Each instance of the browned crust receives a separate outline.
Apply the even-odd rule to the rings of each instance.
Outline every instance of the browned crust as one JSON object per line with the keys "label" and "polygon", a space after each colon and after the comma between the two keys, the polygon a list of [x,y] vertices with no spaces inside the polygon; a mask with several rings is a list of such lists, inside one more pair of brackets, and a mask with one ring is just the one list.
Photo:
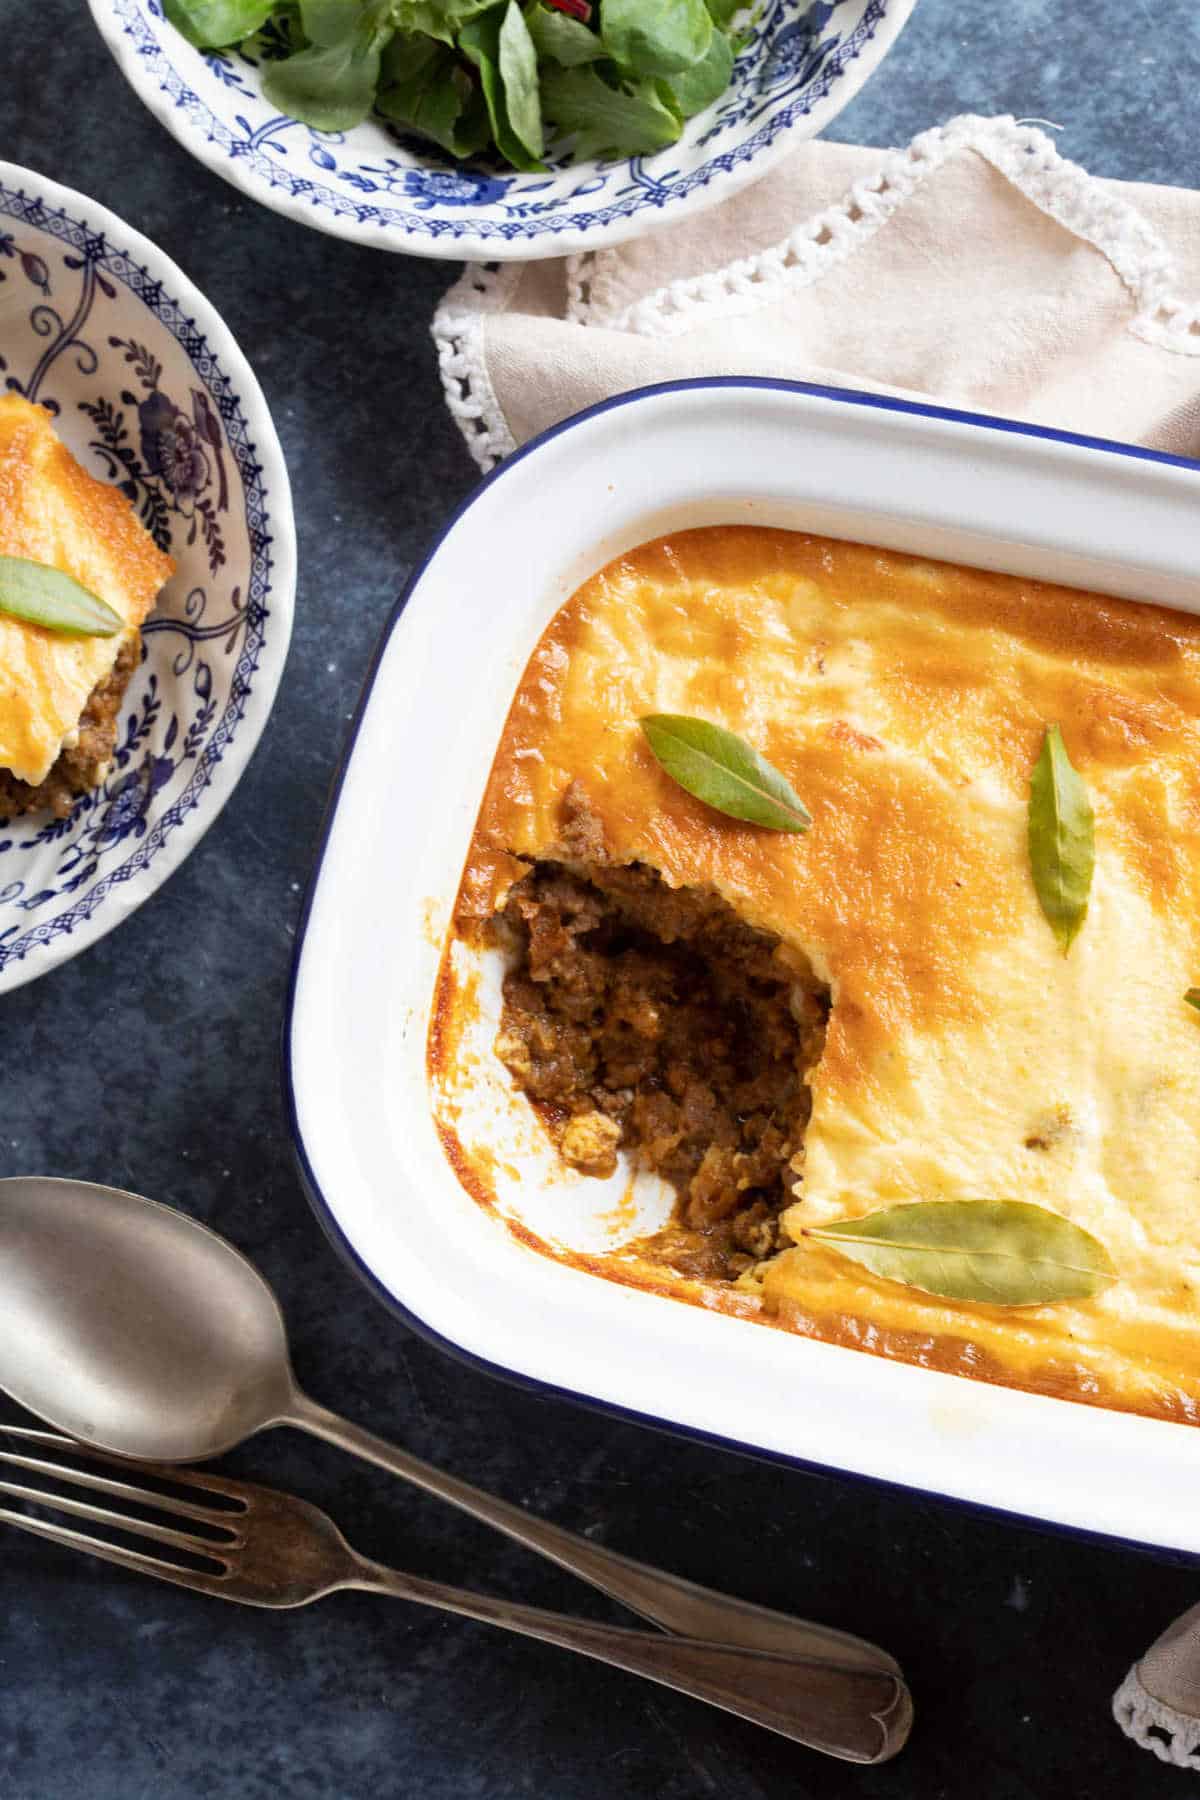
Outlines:
{"label": "browned crust", "polygon": [[35,786],[20,780],[8,770],[0,770],[0,818],[10,818],[39,811],[50,811],[56,817],[65,818],[80,795],[95,787],[111,760],[118,733],[120,710],[126,690],[140,661],[141,639],[135,632],[125,641],[109,674],[92,691],[80,717],[78,740],[72,747],[63,749],[44,780]]}

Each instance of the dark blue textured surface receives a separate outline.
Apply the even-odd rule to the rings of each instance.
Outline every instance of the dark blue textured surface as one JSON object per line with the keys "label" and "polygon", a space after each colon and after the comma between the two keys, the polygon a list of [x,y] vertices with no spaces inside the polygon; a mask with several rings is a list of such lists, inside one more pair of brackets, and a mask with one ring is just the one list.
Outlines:
{"label": "dark blue textured surface", "polygon": [[[254,364],[276,416],[296,491],[302,567],[294,651],[271,728],[235,798],[199,851],[151,904],[90,954],[3,1002],[1,1171],[76,1174],[138,1188],[202,1216],[253,1255],[285,1301],[301,1378],[321,1397],[426,1455],[574,1527],[686,1573],[877,1636],[905,1662],[918,1698],[918,1731],[901,1761],[873,1775],[829,1764],[686,1701],[540,1648],[363,1595],[292,1614],[251,1614],[149,1584],[15,1536],[0,1537],[0,1793],[8,1800],[246,1800],[374,1795],[453,1800],[762,1800],[766,1795],[1032,1800],[1060,1791],[1095,1799],[1191,1794],[1195,1783],[1128,1747],[1108,1719],[1108,1696],[1132,1657],[1195,1592],[1194,1579],[1146,1558],[1046,1538],[923,1503],[786,1472],[523,1395],[442,1357],[387,1317],[330,1254],[292,1175],[278,1094],[277,1035],[291,941],[329,779],[374,639],[415,556],[472,480],[472,468],[442,408],[426,320],[450,270],[340,245],[255,208],[189,160],[124,89],[78,0],[0,1],[7,61],[0,89],[0,153],[89,192],[155,238],[211,296]],[[1086,9],[1036,0],[922,0],[899,48],[834,129],[845,140],[894,142],[966,108],[1057,120],[1062,150],[1106,174],[1186,183],[1198,179],[1192,88],[1200,34],[1191,0],[1095,0]],[[609,1608],[555,1572],[319,1444],[282,1436],[245,1449],[229,1463],[321,1501],[362,1549],[414,1569],[605,1617]]]}

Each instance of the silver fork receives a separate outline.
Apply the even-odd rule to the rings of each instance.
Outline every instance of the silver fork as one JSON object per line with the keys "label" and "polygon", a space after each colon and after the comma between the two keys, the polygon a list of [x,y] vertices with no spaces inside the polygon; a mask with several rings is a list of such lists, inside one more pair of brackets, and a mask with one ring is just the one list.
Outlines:
{"label": "silver fork", "polygon": [[[0,1429],[0,1464],[50,1485],[0,1478],[0,1494],[153,1543],[158,1551],[144,1551],[0,1505],[0,1521],[182,1587],[243,1604],[273,1608],[298,1607],[340,1589],[360,1589],[411,1600],[563,1647],[694,1696],[815,1749],[848,1761],[873,1765],[890,1759],[905,1743],[913,1720],[910,1696],[902,1678],[889,1672],[595,1623],[397,1572],[355,1553],[327,1515],[306,1501],[256,1484],[170,1466],[129,1463],[81,1447],[57,1434],[3,1425]],[[63,1487],[155,1513],[175,1524],[159,1523],[69,1492]],[[142,1474],[196,1497],[192,1499],[136,1486],[130,1478]],[[60,1459],[65,1455],[114,1472],[74,1467]]]}

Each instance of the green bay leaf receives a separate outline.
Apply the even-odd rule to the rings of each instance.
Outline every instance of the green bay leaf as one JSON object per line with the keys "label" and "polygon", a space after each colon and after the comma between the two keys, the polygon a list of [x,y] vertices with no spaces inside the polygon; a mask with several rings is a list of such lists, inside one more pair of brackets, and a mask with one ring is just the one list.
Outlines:
{"label": "green bay leaf", "polygon": [[62,635],[111,637],[125,630],[125,622],[115,610],[64,572],[54,567],[19,557],[0,556],[0,612]]}
{"label": "green bay leaf", "polygon": [[1023,1306],[1088,1298],[1117,1278],[1108,1252],[1093,1235],[1056,1213],[1031,1203],[1001,1200],[902,1203],[862,1217],[805,1229],[804,1236],[828,1245],[882,1277],[943,1297],[1006,1306]]}
{"label": "green bay leaf", "polygon": [[1187,990],[1184,995],[1185,1002],[1200,1011],[1200,988],[1194,987]]}
{"label": "green bay leaf", "polygon": [[1086,916],[1094,866],[1094,815],[1086,786],[1070,761],[1058,724],[1047,726],[1042,749],[1032,774],[1028,814],[1028,849],[1033,880],[1040,906],[1066,955]]}
{"label": "green bay leaf", "polygon": [[692,795],[725,815],[770,829],[793,833],[807,830],[812,818],[784,776],[742,738],[708,721],[684,715],[658,714],[644,717],[638,721],[654,755],[667,774]]}

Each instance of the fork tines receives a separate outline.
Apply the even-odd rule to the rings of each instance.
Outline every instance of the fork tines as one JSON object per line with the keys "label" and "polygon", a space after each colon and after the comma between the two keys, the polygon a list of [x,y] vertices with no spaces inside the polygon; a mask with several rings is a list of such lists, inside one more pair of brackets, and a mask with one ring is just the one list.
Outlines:
{"label": "fork tines", "polygon": [[[119,1564],[205,1592],[218,1593],[230,1570],[221,1550],[235,1551],[243,1542],[240,1517],[247,1509],[245,1500],[230,1491],[218,1476],[199,1478],[172,1467],[135,1468],[139,1479],[162,1480],[161,1493],[85,1466],[90,1463],[129,1474],[130,1465],[53,1433],[0,1423],[0,1465],[26,1479],[0,1478],[0,1496],[39,1509],[35,1514],[0,1505],[0,1522]],[[105,1535],[95,1536],[41,1515],[58,1512],[102,1528]],[[132,1547],[122,1539],[148,1539],[170,1554],[155,1554]],[[127,1510],[99,1504],[72,1493],[71,1489],[97,1494]],[[163,1520],[184,1520],[191,1528],[176,1528]],[[189,1496],[205,1495],[209,1503]]]}

